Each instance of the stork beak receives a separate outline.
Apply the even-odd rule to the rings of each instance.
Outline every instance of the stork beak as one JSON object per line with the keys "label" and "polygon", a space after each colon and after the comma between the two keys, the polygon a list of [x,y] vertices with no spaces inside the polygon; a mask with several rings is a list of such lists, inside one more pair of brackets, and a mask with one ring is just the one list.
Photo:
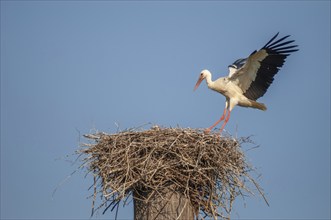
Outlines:
{"label": "stork beak", "polygon": [[203,80],[204,78],[201,76],[200,76],[194,88],[194,91],[197,89]]}

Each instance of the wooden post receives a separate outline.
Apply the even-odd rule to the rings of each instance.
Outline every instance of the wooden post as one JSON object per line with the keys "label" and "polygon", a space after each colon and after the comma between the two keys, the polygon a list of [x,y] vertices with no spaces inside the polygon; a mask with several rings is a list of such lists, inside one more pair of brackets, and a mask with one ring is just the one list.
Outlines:
{"label": "wooden post", "polygon": [[[194,213],[188,199],[178,193],[174,192],[167,191],[161,196],[156,194],[154,195],[150,195],[150,193],[142,192],[134,192],[134,219],[137,220],[177,220],[175,219],[182,220],[194,220]],[[149,203],[143,201],[150,196]]]}

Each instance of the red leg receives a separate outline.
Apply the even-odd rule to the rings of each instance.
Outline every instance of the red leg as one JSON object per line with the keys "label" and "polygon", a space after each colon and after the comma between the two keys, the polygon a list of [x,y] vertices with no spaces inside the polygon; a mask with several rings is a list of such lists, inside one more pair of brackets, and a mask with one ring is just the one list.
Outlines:
{"label": "red leg", "polygon": [[220,133],[222,133],[222,132],[230,117],[230,115],[231,111],[228,111],[228,114],[220,130]]}
{"label": "red leg", "polygon": [[217,121],[210,127],[205,130],[205,133],[209,133],[213,128],[223,120],[224,120],[227,110],[227,108],[225,108],[223,114],[219,120]]}

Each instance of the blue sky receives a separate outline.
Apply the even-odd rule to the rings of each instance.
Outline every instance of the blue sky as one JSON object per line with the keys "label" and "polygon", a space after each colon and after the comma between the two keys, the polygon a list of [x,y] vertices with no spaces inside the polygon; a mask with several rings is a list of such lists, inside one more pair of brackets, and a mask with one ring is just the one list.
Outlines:
{"label": "blue sky", "polygon": [[[270,207],[258,196],[243,201],[238,197],[232,217],[240,219],[275,219],[330,218],[330,1],[140,1],[1,1],[1,218],[29,218],[36,219],[57,218],[70,218],[89,219],[91,200],[86,199],[92,192],[87,191],[93,180],[80,171],[59,187],[52,199],[52,193],[56,186],[78,166],[66,161],[76,159],[72,154],[84,140],[81,135],[96,130],[113,133],[117,130],[116,123],[123,129],[139,126],[148,122],[164,126],[176,126],[196,128],[208,127],[219,118],[223,111],[225,99],[220,95],[207,89],[205,82],[193,93],[193,87],[202,69],[210,69],[214,79],[227,74],[227,66],[236,59],[246,57],[254,50],[261,48],[277,31],[282,35],[290,34],[301,50],[289,57],[265,96],[260,99],[269,108],[265,111],[235,107],[225,131],[238,136],[252,136],[252,140],[261,147],[247,152],[248,159],[262,175],[260,181],[268,199]],[[119,210],[119,218],[132,219],[132,203]],[[113,218],[114,214],[109,212],[96,218]],[[248,149],[253,146],[243,146]]]}

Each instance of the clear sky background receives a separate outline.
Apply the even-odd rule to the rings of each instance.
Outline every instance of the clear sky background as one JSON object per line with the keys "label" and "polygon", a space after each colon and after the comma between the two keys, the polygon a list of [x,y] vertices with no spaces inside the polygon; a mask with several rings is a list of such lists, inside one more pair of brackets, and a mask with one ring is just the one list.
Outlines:
{"label": "clear sky background", "polygon": [[[93,192],[87,189],[92,183],[92,176],[84,177],[84,172],[78,172],[60,186],[52,198],[52,192],[77,166],[67,161],[76,159],[72,155],[85,140],[81,135],[96,130],[112,133],[117,131],[116,123],[123,129],[139,126],[148,122],[162,126],[206,128],[219,118],[223,111],[225,98],[219,94],[208,90],[204,82],[195,93],[193,89],[201,69],[209,69],[213,74],[213,79],[228,74],[227,66],[237,59],[247,57],[254,49],[260,49],[278,30],[282,36],[290,34],[299,46],[300,50],[289,57],[265,96],[258,100],[267,105],[269,111],[263,112],[258,110],[235,107],[225,130],[231,135],[250,136],[259,148],[247,152],[247,157],[262,175],[260,182],[270,203],[269,208],[259,195],[243,201],[238,197],[232,217],[240,219],[330,219],[330,1],[143,1],[1,1],[1,218],[66,219],[71,218],[88,219],[91,212],[91,200],[86,198]],[[119,210],[118,218],[123,219],[133,219],[132,203]],[[113,218],[114,214],[109,212],[104,215],[98,214],[96,218]]]}

